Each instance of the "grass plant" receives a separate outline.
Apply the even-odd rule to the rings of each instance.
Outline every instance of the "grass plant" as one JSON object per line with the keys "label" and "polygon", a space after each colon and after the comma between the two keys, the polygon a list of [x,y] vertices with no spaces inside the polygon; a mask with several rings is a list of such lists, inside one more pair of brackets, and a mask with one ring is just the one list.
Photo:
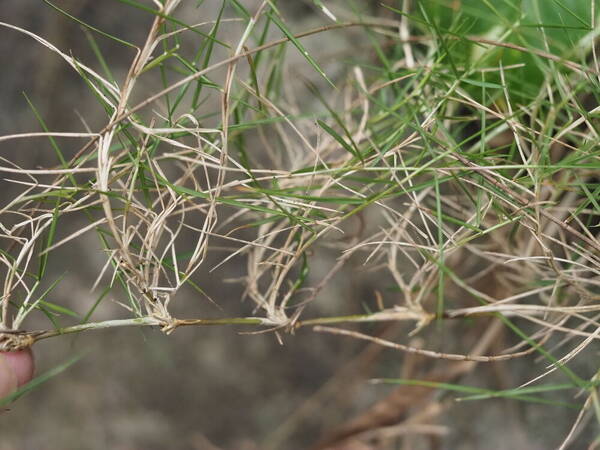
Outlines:
{"label": "grass plant", "polygon": [[[80,76],[105,116],[105,126],[90,130],[83,119],[78,133],[49,130],[33,98],[26,98],[40,130],[0,136],[3,181],[21,190],[0,209],[2,277],[0,350],[9,351],[29,347],[38,341],[68,334],[126,326],[155,326],[168,334],[183,326],[233,325],[282,337],[302,329],[362,340],[429,358],[453,361],[455,373],[471,372],[479,364],[525,358],[532,362],[531,377],[513,388],[498,391],[461,385],[455,378],[426,380],[390,379],[377,381],[457,392],[465,402],[500,397],[578,409],[580,413],[560,448],[567,448],[586,423],[600,423],[598,392],[598,341],[600,337],[600,169],[599,120],[600,67],[597,56],[599,6],[597,0],[397,1],[370,5],[349,1],[309,1],[321,24],[302,30],[286,15],[286,2],[224,0],[203,23],[189,22],[181,12],[196,2],[114,0],[153,18],[142,43],[129,42],[83,21],[48,0],[48,14],[60,14],[78,22],[96,60],[88,64],[29,30],[1,22],[2,33],[20,33],[58,56]],[[242,282],[254,313],[246,317],[178,317],[175,298],[206,297],[200,271],[215,252],[223,255],[214,272],[233,261],[246,267]],[[91,289],[95,296],[80,312],[52,301],[52,291],[62,280],[47,278],[55,251],[95,232],[105,263]],[[365,324],[399,322],[412,324],[411,336],[442,329],[448,322],[480,323],[478,346],[418,347],[376,335]],[[323,290],[357,258],[379,287],[361,314],[340,304],[337,314],[322,314]],[[55,153],[56,164],[46,167],[21,167],[8,149],[15,139],[26,139],[40,151]],[[132,59],[125,73],[117,74],[102,42],[131,48]],[[127,316],[95,321],[95,314],[109,298],[120,302]],[[356,40],[356,52],[325,58],[329,39]],[[501,330],[508,330],[520,344],[496,353],[489,349]],[[336,262],[321,274],[313,269],[321,251],[334,252]],[[65,235],[60,224],[74,216],[86,218],[85,226]],[[47,317],[47,328],[31,329],[27,320],[36,314]],[[588,372],[572,368],[573,359],[591,358]],[[573,394],[569,403],[551,396],[567,391]],[[323,43],[323,55],[311,48],[315,38]],[[552,372],[560,373],[561,383],[545,381]],[[220,298],[205,299],[219,308]]]}

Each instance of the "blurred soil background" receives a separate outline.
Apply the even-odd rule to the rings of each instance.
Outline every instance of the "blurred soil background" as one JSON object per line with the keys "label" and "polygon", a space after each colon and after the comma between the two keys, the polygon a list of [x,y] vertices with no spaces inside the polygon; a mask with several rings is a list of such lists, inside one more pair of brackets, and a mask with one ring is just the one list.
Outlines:
{"label": "blurred soil background", "polygon": [[[179,328],[170,337],[151,329],[113,329],[51,339],[35,344],[38,373],[42,373],[78,354],[86,354],[78,363],[13,404],[10,411],[0,416],[0,450],[87,449],[93,450],[214,449],[250,450],[310,448],[326,435],[379,401],[399,419],[422,414],[419,424],[428,423],[430,428],[406,428],[402,446],[383,442],[381,448],[424,449],[549,449],[561,442],[576,417],[577,411],[502,400],[455,404],[448,395],[419,396],[418,389],[400,391],[403,399],[384,403],[395,387],[368,384],[369,377],[414,377],[449,368],[448,362],[412,357],[347,338],[321,335],[304,328],[294,335],[283,335],[283,346],[273,334],[241,334],[243,327],[220,326]],[[53,131],[81,131],[81,116],[92,131],[102,128],[107,120],[81,79],[66,63],[29,37],[6,28],[0,28],[0,59],[3,68],[0,86],[0,135],[41,129],[23,95],[24,91]],[[99,294],[89,290],[105,262],[96,234],[89,233],[51,254],[49,279],[64,277],[52,294],[52,300],[84,315]],[[212,273],[208,271],[226,255],[218,249],[211,253],[200,276],[203,288],[222,310],[192,291],[177,296],[177,308],[190,317],[251,315],[253,305],[241,302],[243,285],[227,281],[244,275],[244,256],[238,256]],[[37,0],[1,0],[0,20],[36,32],[60,49],[98,67],[81,26]],[[153,17],[116,1],[70,0],[55,2],[63,9],[106,32],[141,45]],[[361,259],[352,260],[319,295],[313,314],[340,311],[359,313],[375,301],[379,281],[364,271]],[[302,41],[330,74],[344,74],[344,55],[354,52],[369,40],[357,30],[348,30]],[[530,360],[481,365],[458,381],[468,385],[508,388],[541,371],[543,363],[531,371]],[[407,340],[407,324],[368,327],[370,333],[431,348],[454,339],[458,348],[469,348],[477,334],[450,324]],[[56,166],[56,157],[44,140],[18,140],[0,144],[0,156],[27,168]],[[279,1],[293,30],[299,31],[326,23],[323,15],[310,1]],[[97,36],[117,77],[122,76],[134,55],[131,50]],[[213,19],[220,2],[208,0],[197,9],[195,1],[184,1],[179,16],[192,23]],[[313,256],[313,283],[335,263],[336,254],[319,246]],[[96,320],[128,316],[112,293],[94,314]],[[60,223],[63,236],[87,224],[82,217]],[[14,185],[2,179],[0,194],[3,205],[13,197]],[[30,318],[27,326],[37,330],[50,327],[42,315]],[[506,335],[489,350],[493,354],[517,341]],[[374,15],[388,14],[374,1],[367,6]],[[350,449],[379,448],[354,444],[338,447]],[[245,1],[250,10],[260,2]],[[304,67],[307,79],[315,75]],[[76,141],[69,150],[74,153],[78,147]],[[292,64],[297,52],[289,51]]]}

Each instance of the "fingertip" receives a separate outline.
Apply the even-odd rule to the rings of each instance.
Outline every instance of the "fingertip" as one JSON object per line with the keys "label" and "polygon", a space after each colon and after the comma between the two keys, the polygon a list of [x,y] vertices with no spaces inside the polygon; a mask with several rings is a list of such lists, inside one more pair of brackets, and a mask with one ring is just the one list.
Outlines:
{"label": "fingertip", "polygon": [[18,351],[4,353],[5,360],[15,376],[17,383],[17,387],[20,387],[29,382],[33,377],[35,366],[33,354],[30,348]]}
{"label": "fingertip", "polygon": [[8,359],[6,357],[7,353],[3,352],[0,352],[0,399],[7,396],[17,389],[18,381],[16,375],[9,364]]}

